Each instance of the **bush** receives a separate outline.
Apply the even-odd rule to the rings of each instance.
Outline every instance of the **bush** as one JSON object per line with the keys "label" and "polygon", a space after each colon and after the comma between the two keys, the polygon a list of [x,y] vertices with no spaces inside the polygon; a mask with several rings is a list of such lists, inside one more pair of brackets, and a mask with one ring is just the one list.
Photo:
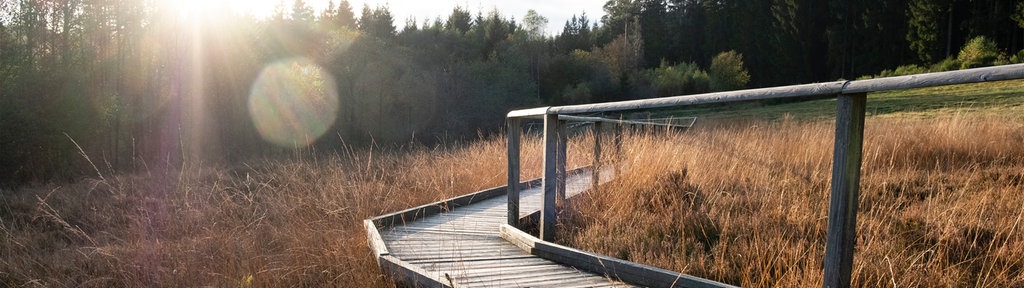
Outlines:
{"label": "bush", "polygon": [[943,60],[930,66],[929,71],[932,72],[942,72],[956,70],[960,67],[960,62],[956,59],[951,57]]}
{"label": "bush", "polygon": [[713,58],[709,71],[710,87],[712,91],[724,91],[743,89],[750,80],[749,72],[743,67],[742,55],[734,51],[729,51],[720,53]]}
{"label": "bush", "polygon": [[888,77],[901,76],[927,73],[930,71],[923,67],[913,64],[909,65],[903,65],[898,67],[894,70],[888,69],[882,71],[876,76],[877,78]]}
{"label": "bush", "polygon": [[1010,57],[1010,63],[1014,64],[1023,63],[1024,63],[1024,49],[1021,50],[1016,53],[1016,54]]}
{"label": "bush", "polygon": [[585,83],[578,83],[580,84],[566,86],[562,93],[563,97],[565,103],[572,104],[581,104],[588,103],[592,102],[592,93],[590,87]]}
{"label": "bush", "polygon": [[708,91],[709,83],[708,73],[702,70],[696,63],[684,63],[673,66],[669,66],[666,62],[662,62],[659,68],[648,71],[647,75],[651,82],[657,96],[660,97],[703,93]]}
{"label": "bush", "polygon": [[999,54],[997,44],[993,41],[983,36],[979,36],[968,41],[959,53],[957,60],[961,63],[960,68],[964,69],[988,66],[992,65],[998,58]]}

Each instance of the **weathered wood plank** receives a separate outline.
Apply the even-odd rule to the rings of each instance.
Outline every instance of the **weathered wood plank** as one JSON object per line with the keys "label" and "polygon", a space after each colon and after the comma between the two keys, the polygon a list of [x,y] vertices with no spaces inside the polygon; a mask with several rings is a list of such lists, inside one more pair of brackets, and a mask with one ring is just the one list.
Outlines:
{"label": "weathered wood plank", "polygon": [[525,117],[533,117],[552,114],[584,114],[606,112],[618,112],[658,108],[720,103],[792,98],[832,98],[842,94],[850,95],[863,93],[961,84],[1024,78],[1024,64],[1009,65],[913,75],[854,81],[842,81],[733,91],[626,101],[590,104],[561,106],[511,111],[507,116],[512,118]]}
{"label": "weathered wood plank", "polygon": [[[499,281],[505,283],[505,285],[513,284],[522,287],[535,287],[529,284],[544,282],[551,284],[566,282],[562,281],[549,282],[552,280],[576,279],[596,276],[590,275],[576,270],[568,269],[564,266],[559,269],[551,269],[539,271],[502,274],[480,275],[459,282],[467,285],[476,286],[472,284],[481,284],[489,282],[495,282]],[[489,285],[481,285],[484,286],[491,286]]]}
{"label": "weathered wood plank", "polygon": [[[606,285],[618,283],[616,280],[593,275],[588,275],[583,272],[576,272],[576,274],[569,274],[558,276],[559,275],[540,278],[527,279],[518,283],[522,287],[559,287],[559,288],[571,286],[567,284],[584,283],[588,282],[594,285]],[[631,285],[621,284],[617,287],[634,287]],[[585,287],[593,287],[590,285],[582,285]]]}
{"label": "weathered wood plank", "polygon": [[942,72],[883,78],[853,81],[848,84],[842,91],[843,94],[855,95],[864,93],[917,88],[973,83],[989,81],[997,81],[1024,78],[1024,64],[1008,65]]}
{"label": "weathered wood plank", "polygon": [[439,279],[428,275],[436,275],[403,260],[390,255],[380,256],[379,264],[381,262],[381,267],[385,274],[390,276],[398,284],[410,287],[452,287],[451,282],[445,283],[444,279]]}
{"label": "weathered wood plank", "polygon": [[544,112],[550,114],[585,114],[607,112],[617,112],[647,109],[718,103],[762,100],[797,97],[799,96],[810,97],[816,96],[830,98],[840,93],[846,81],[836,81],[832,82],[789,86],[714,93],[637,100],[616,102],[548,107]]}
{"label": "weathered wood plank", "polygon": [[512,225],[518,225],[518,219],[515,215],[519,214],[520,188],[516,183],[520,183],[520,164],[521,120],[517,118],[507,118],[508,123],[507,140],[508,165],[507,170],[508,175],[507,194],[507,224]]}
{"label": "weathered wood plank", "polygon": [[465,261],[454,262],[432,263],[424,265],[423,268],[429,271],[454,270],[477,269],[483,269],[505,267],[516,267],[542,265],[557,265],[550,261],[534,256],[529,258],[528,258],[489,260]]}
{"label": "weathered wood plank", "polygon": [[829,213],[828,218],[828,226],[824,264],[824,278],[823,287],[850,287],[854,249],[856,240],[856,218],[859,190],[859,181],[862,156],[863,135],[866,105],[866,94],[839,96],[837,103],[837,114]]}
{"label": "weathered wood plank", "polygon": [[544,154],[542,186],[543,194],[543,204],[540,222],[540,230],[541,238],[549,241],[554,239],[555,235],[555,227],[557,214],[556,207],[556,195],[557,175],[556,168],[558,140],[557,130],[558,122],[557,115],[546,115],[544,119]]}
{"label": "weathered wood plank", "polygon": [[675,272],[587,252],[543,241],[508,225],[501,225],[499,234],[505,239],[531,254],[586,271],[603,275],[626,282],[651,287],[734,287],[730,285]]}
{"label": "weathered wood plank", "polygon": [[[476,257],[449,258],[419,258],[405,259],[405,261],[413,264],[436,263],[444,263],[468,261],[479,261],[501,259],[525,259],[534,258],[538,256],[523,254],[519,255],[502,256],[500,257],[492,255]],[[387,255],[390,256],[395,256],[393,255]]]}
{"label": "weathered wood plank", "polygon": [[367,237],[368,245],[371,250],[377,257],[390,254],[387,247],[379,232],[379,231],[371,220],[368,219],[363,221],[364,227],[367,232]]}
{"label": "weathered wood plank", "polygon": [[521,264],[505,263],[505,265],[498,265],[487,267],[482,267],[474,265],[465,267],[460,269],[456,268],[448,270],[455,272],[461,277],[472,277],[484,275],[503,274],[519,274],[540,271],[549,271],[563,269],[566,267],[543,259],[537,258],[542,262],[535,264],[529,264],[525,265]]}
{"label": "weathered wood plank", "polygon": [[509,245],[504,247],[446,247],[442,248],[436,247],[428,247],[434,249],[416,249],[410,248],[396,249],[392,247],[390,255],[407,259],[411,259],[423,257],[447,257],[451,258],[466,257],[480,257],[494,254],[499,255],[511,255],[521,251],[515,246]]}
{"label": "weathered wood plank", "polygon": [[[556,267],[577,273],[574,269],[562,267],[551,262],[526,253],[517,247],[509,244],[498,236],[495,227],[504,224],[505,197],[493,197],[487,200],[479,201],[475,200],[465,206],[452,205],[454,209],[427,216],[418,215],[411,221],[405,221],[403,225],[393,226],[378,230],[381,241],[385,243],[390,257],[401,259],[403,263],[424,269],[427,278],[437,279],[446,273],[454,279],[456,284],[460,284],[459,274],[471,273],[484,268],[484,274],[506,269],[501,267],[539,272],[554,271]],[[572,179],[567,186],[567,196],[575,195],[589,187],[591,172],[585,168],[566,172]],[[525,199],[534,199],[538,213],[543,196],[543,186],[525,190],[521,196]],[[513,268],[516,267],[527,267],[531,265],[549,265],[549,269]],[[379,263],[383,270],[393,269],[394,263]],[[604,280],[599,276],[581,274],[580,279],[590,278]],[[486,267],[478,267],[472,263],[490,263],[498,266]],[[391,214],[401,220],[402,212]],[[500,273],[506,275],[519,275],[524,273]],[[576,279],[573,283],[591,283]],[[507,262],[505,266],[494,264],[499,262]],[[377,225],[371,220],[363,223]],[[514,283],[498,281],[489,283]],[[491,215],[479,218],[475,215]],[[471,276],[487,276],[474,274]],[[410,282],[406,279],[403,283]]]}
{"label": "weathered wood plank", "polygon": [[[456,208],[465,206],[503,196],[507,194],[507,186],[502,186],[488,189],[478,192],[456,197],[433,203],[426,204],[416,207],[372,218],[377,227],[384,228],[399,225],[429,216],[451,211]],[[520,183],[521,187],[531,187],[540,184],[541,179],[540,178]]]}

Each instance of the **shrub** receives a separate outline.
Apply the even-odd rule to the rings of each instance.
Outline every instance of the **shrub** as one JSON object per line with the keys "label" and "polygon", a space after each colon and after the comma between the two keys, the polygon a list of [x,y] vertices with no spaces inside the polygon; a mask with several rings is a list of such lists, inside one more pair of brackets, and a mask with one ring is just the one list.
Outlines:
{"label": "shrub", "polygon": [[1021,50],[1016,53],[1016,54],[1010,57],[1010,63],[1014,64],[1023,63],[1024,63],[1024,49]]}
{"label": "shrub", "polygon": [[999,55],[997,44],[993,41],[983,36],[979,36],[968,41],[959,53],[957,60],[961,63],[960,68],[964,69],[988,66],[992,65]]}
{"label": "shrub", "polygon": [[913,64],[908,65],[903,65],[898,67],[894,70],[888,69],[881,71],[877,76],[878,78],[887,77],[901,76],[926,73],[930,71],[923,67]]}
{"label": "shrub", "polygon": [[566,103],[575,104],[579,104],[592,102],[592,93],[590,88],[587,83],[578,83],[580,84],[566,86],[562,94],[563,98]]}
{"label": "shrub", "polygon": [[960,62],[956,59],[950,57],[941,61],[930,66],[929,69],[930,72],[942,72],[956,70],[960,66]]}
{"label": "shrub", "polygon": [[742,54],[732,51],[720,53],[713,58],[709,71],[710,87],[712,91],[724,91],[735,90],[744,88],[750,79],[749,73],[743,66]]}
{"label": "shrub", "polygon": [[697,64],[693,63],[686,63],[670,66],[663,61],[659,68],[648,71],[648,75],[657,96],[661,97],[668,96],[692,94],[703,93],[708,91],[709,83],[709,78],[707,72],[701,70]]}

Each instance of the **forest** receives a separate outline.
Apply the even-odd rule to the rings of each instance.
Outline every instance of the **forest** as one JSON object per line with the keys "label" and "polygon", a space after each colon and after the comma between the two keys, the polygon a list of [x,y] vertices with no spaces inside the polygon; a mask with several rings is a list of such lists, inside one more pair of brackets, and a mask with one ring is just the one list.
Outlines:
{"label": "forest", "polygon": [[302,0],[282,2],[268,18],[233,12],[223,0],[201,11],[182,11],[169,0],[0,0],[0,183],[7,185],[69,180],[98,171],[135,171],[190,162],[230,162],[306,149],[329,151],[369,145],[446,145],[501,130],[505,113],[514,108],[647,98],[803,83],[930,72],[1022,62],[1024,55],[1024,2],[1005,0],[878,0],[856,1],[775,0],[608,0],[603,15],[578,15],[565,23],[563,31],[545,31],[548,19],[531,10],[521,20],[507,15],[521,11],[477,11],[455,6],[449,15],[432,19],[395,19],[387,6],[355,7],[343,0],[317,12]]}

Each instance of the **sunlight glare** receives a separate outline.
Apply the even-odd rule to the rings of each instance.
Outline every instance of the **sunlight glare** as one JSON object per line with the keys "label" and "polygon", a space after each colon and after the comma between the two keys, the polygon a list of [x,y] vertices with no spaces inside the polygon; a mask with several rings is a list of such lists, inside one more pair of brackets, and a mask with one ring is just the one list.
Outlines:
{"label": "sunlight glare", "polygon": [[262,70],[252,87],[248,103],[250,115],[260,135],[267,141],[278,146],[294,148],[308,146],[319,138],[334,124],[339,106],[339,100],[336,86],[331,75],[323,68],[306,58],[291,58],[278,61],[269,65]]}

